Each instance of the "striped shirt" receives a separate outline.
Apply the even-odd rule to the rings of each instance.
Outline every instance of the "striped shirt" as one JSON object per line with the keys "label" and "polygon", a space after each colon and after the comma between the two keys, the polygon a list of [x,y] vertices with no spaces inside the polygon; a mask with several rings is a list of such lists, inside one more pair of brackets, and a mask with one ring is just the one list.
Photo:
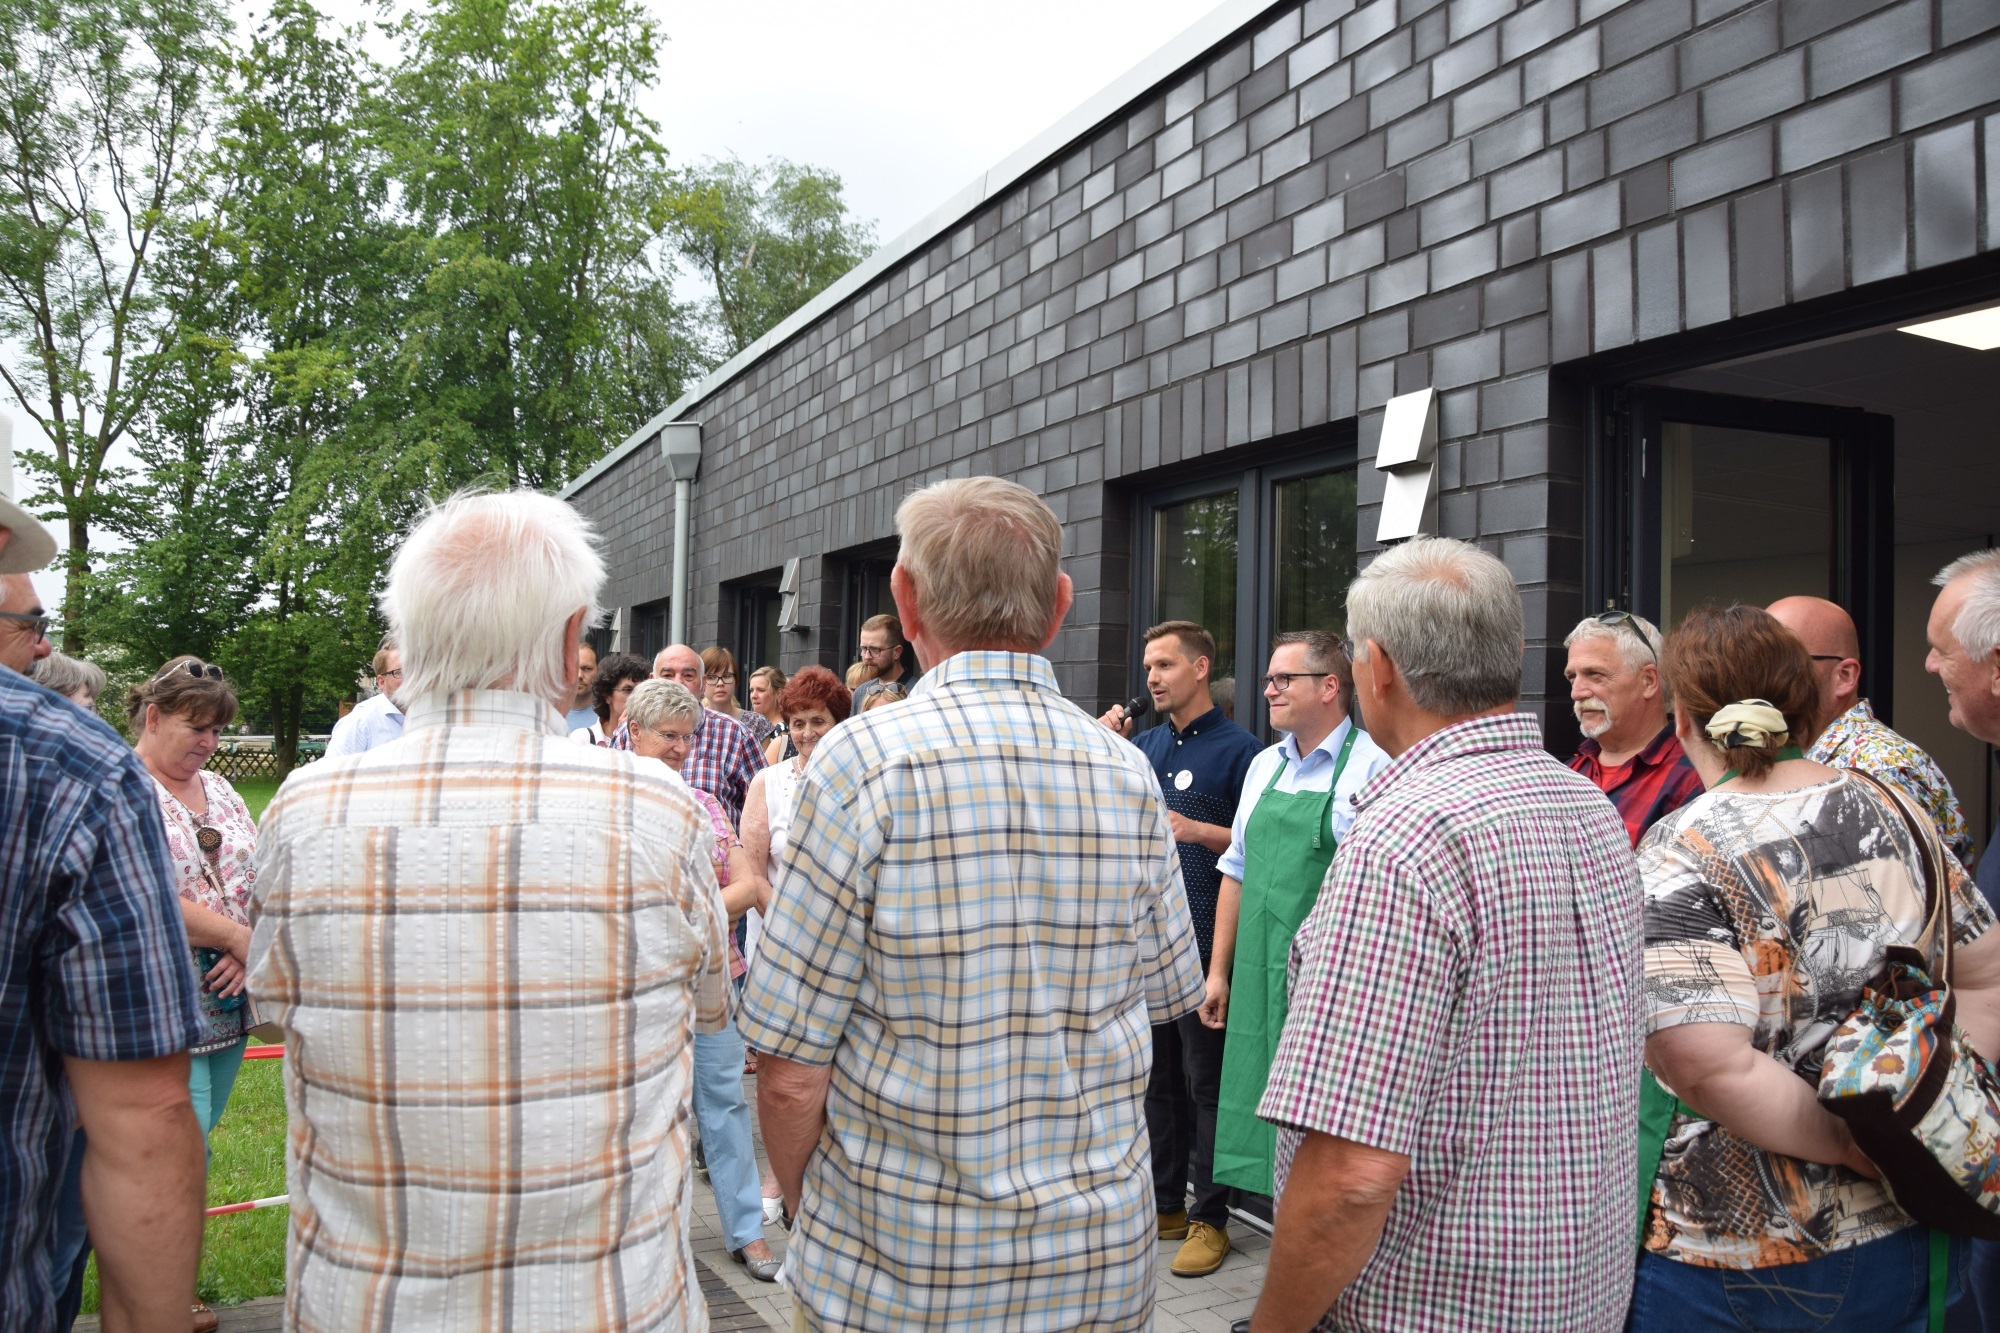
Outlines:
{"label": "striped shirt", "polygon": [[55,1333],[56,1294],[68,1274],[52,1274],[57,1198],[71,1146],[74,1113],[61,1061],[66,1055],[103,1062],[154,1059],[188,1049],[205,1033],[152,780],[126,744],[101,721],[58,695],[0,667],[0,1104],[7,1108],[0,1155],[0,1326],[12,1333]]}
{"label": "striped shirt", "polygon": [[810,1161],[790,1258],[793,1297],[826,1329],[1113,1330],[1151,1325],[1157,1230],[1143,1102],[1152,1052],[1151,1026],[1192,1010],[1204,988],[1159,783],[1143,755],[1059,695],[1050,665],[1039,656],[982,650],[953,656],[925,674],[910,702],[846,721],[817,745],[803,780],[782,878],[744,1001],[743,1035],[753,1049],[832,1069],[826,1134]]}
{"label": "striped shirt", "polygon": [[1643,902],[1636,862],[1619,816],[1594,786],[1544,753],[1535,717],[1513,714],[1469,719],[1427,737],[1398,757],[1358,796],[1360,811],[1292,948],[1290,1011],[1259,1114],[1279,1127],[1277,1179],[1281,1193],[1304,1130],[1342,1138],[1411,1159],[1373,1257],[1320,1323],[1320,1330],[1610,1330],[1622,1324],[1632,1281]]}
{"label": "striped shirt", "polygon": [[565,740],[555,708],[519,692],[472,691],[414,701],[402,740],[295,771],[265,814],[259,845],[251,987],[285,1030],[290,1212],[286,1327],[311,1333],[406,1329],[704,1330],[708,1323],[689,1248],[691,1030],[720,1031],[728,1018],[726,920],[710,859],[709,822],[680,780],[654,762]]}

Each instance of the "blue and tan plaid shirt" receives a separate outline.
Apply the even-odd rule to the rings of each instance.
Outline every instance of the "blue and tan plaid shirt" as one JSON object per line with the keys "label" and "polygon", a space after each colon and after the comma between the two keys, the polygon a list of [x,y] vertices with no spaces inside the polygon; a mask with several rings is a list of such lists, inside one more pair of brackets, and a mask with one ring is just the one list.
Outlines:
{"label": "blue and tan plaid shirt", "polygon": [[1143,1102],[1152,1050],[1150,1027],[1193,1009],[1203,989],[1179,867],[1157,781],[1144,756],[1060,696],[1049,663],[1037,655],[987,651],[956,654],[925,675],[908,703],[846,721],[818,745],[803,779],[786,862],[744,1001],[741,1029],[750,1047],[814,1065],[832,1064],[827,1133],[810,1161],[791,1257],[793,1295],[823,1329],[1015,1330],[1146,1327],[1150,1321],[1158,1246]]}
{"label": "blue and tan plaid shirt", "polygon": [[112,1062],[157,1058],[187,1049],[205,1034],[153,782],[127,745],[100,721],[59,696],[0,667],[0,997],[0,1104],[7,1108],[0,1152],[0,1327],[32,1333],[55,1329],[55,1293],[62,1283],[51,1271],[56,1202],[72,1140],[73,1111],[61,1063],[65,1056]]}

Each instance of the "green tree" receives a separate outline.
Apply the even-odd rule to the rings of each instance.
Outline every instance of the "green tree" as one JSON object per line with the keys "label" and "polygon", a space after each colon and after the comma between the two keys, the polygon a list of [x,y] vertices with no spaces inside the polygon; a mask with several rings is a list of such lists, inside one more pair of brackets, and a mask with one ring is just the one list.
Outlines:
{"label": "green tree", "polygon": [[[23,469],[44,486],[29,502],[55,508],[68,531],[63,646],[74,653],[87,647],[92,529],[110,501],[112,451],[147,413],[178,356],[186,318],[208,301],[209,182],[195,167],[226,47],[227,19],[216,0],[0,0],[0,337],[12,354],[0,363],[0,379],[41,432],[42,446],[21,450]],[[172,250],[179,262],[162,267],[162,254]]]}
{"label": "green tree", "polygon": [[731,157],[682,172],[666,205],[666,230],[678,258],[696,272],[710,289],[709,310],[717,362],[734,356],[860,262],[874,247],[874,225],[849,219],[840,178],[835,173],[775,158],[760,168]]}
{"label": "green tree", "polygon": [[433,493],[481,480],[546,488],[563,485],[655,406],[659,386],[633,380],[625,352],[640,349],[671,364],[673,319],[659,308],[670,298],[654,272],[656,222],[670,178],[655,124],[638,110],[638,96],[656,75],[658,25],[638,0],[433,0],[401,21],[402,57],[376,104],[373,122],[411,226],[400,258],[413,278],[398,357],[410,409],[401,421],[399,453],[419,463]]}

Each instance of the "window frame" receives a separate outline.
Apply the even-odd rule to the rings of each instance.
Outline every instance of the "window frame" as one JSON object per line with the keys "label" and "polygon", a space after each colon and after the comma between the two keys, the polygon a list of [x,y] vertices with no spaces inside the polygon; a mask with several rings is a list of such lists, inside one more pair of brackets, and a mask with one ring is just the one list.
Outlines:
{"label": "window frame", "polygon": [[[1136,491],[1133,502],[1134,547],[1133,610],[1128,649],[1128,690],[1143,691],[1144,631],[1150,626],[1155,597],[1155,514],[1158,509],[1236,490],[1238,501],[1235,718],[1259,738],[1272,739],[1265,700],[1255,681],[1262,676],[1271,638],[1275,635],[1277,558],[1274,542],[1278,484],[1325,473],[1359,468],[1358,444],[1350,433],[1344,440],[1314,448],[1293,448],[1266,460],[1207,469],[1186,478]],[[1362,506],[1357,493],[1357,558],[1363,545],[1358,531]]]}

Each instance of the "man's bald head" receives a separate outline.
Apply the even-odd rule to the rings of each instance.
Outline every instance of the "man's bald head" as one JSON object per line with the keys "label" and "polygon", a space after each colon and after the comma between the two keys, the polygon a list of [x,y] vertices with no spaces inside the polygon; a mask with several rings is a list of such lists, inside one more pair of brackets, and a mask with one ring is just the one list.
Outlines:
{"label": "man's bald head", "polygon": [[704,666],[699,654],[686,645],[674,644],[663,649],[655,656],[653,678],[675,681],[684,685],[699,698],[703,683]]}
{"label": "man's bald head", "polygon": [[1852,617],[1838,604],[1820,597],[1792,595],[1769,605],[1767,611],[1805,644],[1820,686],[1822,729],[1858,701],[1860,672],[1858,635]]}

